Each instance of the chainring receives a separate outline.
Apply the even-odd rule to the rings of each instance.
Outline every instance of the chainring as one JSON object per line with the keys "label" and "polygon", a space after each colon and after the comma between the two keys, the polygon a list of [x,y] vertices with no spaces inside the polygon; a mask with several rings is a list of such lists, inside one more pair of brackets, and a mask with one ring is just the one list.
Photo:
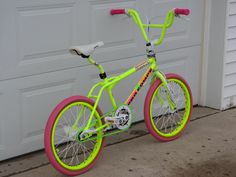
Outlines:
{"label": "chainring", "polygon": [[116,124],[117,128],[121,130],[129,128],[132,122],[132,116],[130,108],[126,105],[123,105],[119,107],[116,111],[115,116],[120,118],[118,118],[118,123]]}

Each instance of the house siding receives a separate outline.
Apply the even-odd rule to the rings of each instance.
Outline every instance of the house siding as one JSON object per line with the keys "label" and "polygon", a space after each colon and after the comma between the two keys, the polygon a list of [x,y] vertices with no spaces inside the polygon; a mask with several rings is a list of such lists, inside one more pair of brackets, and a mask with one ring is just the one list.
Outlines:
{"label": "house siding", "polygon": [[226,34],[225,47],[224,68],[224,72],[223,81],[224,79],[223,86],[223,94],[222,109],[226,109],[231,107],[236,106],[236,0],[228,0],[228,4],[226,16]]}

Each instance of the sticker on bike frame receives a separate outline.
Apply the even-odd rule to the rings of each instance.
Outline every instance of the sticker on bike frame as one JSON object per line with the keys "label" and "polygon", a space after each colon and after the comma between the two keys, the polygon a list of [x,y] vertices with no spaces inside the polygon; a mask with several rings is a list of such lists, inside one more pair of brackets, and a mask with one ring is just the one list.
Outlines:
{"label": "sticker on bike frame", "polygon": [[138,70],[142,69],[143,68],[148,65],[148,61],[144,61],[140,63],[135,66],[135,69]]}
{"label": "sticker on bike frame", "polygon": [[146,72],[141,78],[137,85],[135,87],[128,99],[127,99],[125,103],[128,105],[132,104],[131,103],[134,99],[136,95],[137,95],[141,88],[144,84],[149,76],[152,72],[152,70],[150,67]]}

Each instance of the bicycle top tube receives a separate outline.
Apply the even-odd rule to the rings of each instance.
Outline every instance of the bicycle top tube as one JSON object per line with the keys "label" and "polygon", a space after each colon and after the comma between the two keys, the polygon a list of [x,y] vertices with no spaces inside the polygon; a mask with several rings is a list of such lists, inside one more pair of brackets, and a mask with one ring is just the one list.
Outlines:
{"label": "bicycle top tube", "polygon": [[110,11],[111,15],[126,14],[129,16],[131,16],[133,20],[140,29],[142,35],[144,39],[147,43],[151,42],[147,34],[145,30],[145,28],[162,28],[162,31],[159,39],[152,41],[152,43],[156,46],[161,44],[164,38],[166,33],[166,29],[172,26],[174,19],[175,15],[177,17],[180,15],[189,15],[190,11],[189,9],[182,9],[176,8],[167,12],[166,19],[165,17],[165,22],[162,24],[144,24],[140,18],[140,16],[139,14],[136,10],[132,9],[113,9]]}

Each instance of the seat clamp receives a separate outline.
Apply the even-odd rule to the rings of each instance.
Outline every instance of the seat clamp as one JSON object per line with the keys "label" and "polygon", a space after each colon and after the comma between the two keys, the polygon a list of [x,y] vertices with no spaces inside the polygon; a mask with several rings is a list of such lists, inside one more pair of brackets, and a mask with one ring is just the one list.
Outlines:
{"label": "seat clamp", "polygon": [[88,56],[81,53],[80,56],[83,58],[89,58],[90,56],[89,54]]}
{"label": "seat clamp", "polygon": [[106,72],[102,73],[100,73],[99,76],[102,80],[103,79],[107,78]]}

